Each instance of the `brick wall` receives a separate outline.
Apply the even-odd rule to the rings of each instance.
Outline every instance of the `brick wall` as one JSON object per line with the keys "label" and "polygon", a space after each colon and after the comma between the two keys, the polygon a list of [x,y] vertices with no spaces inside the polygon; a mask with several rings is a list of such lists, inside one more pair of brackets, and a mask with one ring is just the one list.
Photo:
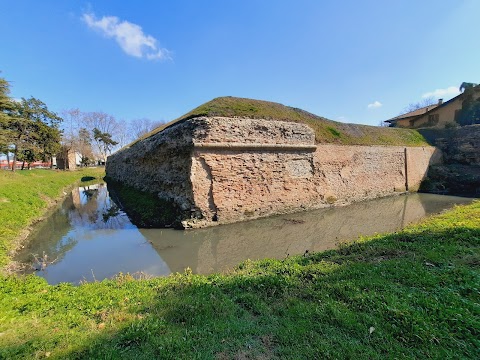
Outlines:
{"label": "brick wall", "polygon": [[412,148],[379,146],[351,146],[324,144],[315,144],[314,132],[306,125],[288,122],[234,118],[211,118],[202,117],[182,122],[109,157],[106,168],[107,176],[137,189],[153,193],[160,197],[174,200],[191,215],[182,219],[184,227],[201,227],[245,220],[277,214],[344,204],[394,194],[407,190],[415,191],[426,174],[429,164],[439,160],[433,147]]}

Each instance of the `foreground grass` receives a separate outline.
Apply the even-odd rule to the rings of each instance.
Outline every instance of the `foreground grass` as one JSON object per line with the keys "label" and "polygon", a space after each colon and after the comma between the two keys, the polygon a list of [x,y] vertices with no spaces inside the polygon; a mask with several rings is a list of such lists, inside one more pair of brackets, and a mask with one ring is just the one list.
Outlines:
{"label": "foreground grass", "polygon": [[418,131],[410,129],[389,128],[336,122],[310,113],[303,110],[272,102],[244,98],[230,97],[219,97],[199,106],[181,117],[161,126],[142,137],[138,141],[153,135],[178,122],[199,116],[242,117],[258,119],[265,119],[296,122],[303,123],[309,126],[314,130],[316,143],[330,143],[350,145],[387,145],[410,146],[424,146],[428,144],[424,137]]}
{"label": "foreground grass", "polygon": [[76,182],[87,181],[93,178],[102,178],[104,175],[104,168],[89,168],[76,171],[33,170],[27,171],[28,170],[14,172],[8,171],[0,171],[0,268],[5,265],[9,260],[8,254],[15,248],[17,239],[25,229],[45,213],[46,209],[55,201],[63,197],[62,190]]}
{"label": "foreground grass", "polygon": [[202,276],[187,273],[149,280],[134,280],[129,275],[76,287],[68,284],[49,286],[43,279],[32,276],[22,279],[12,276],[0,278],[0,358],[137,359],[218,359],[283,358],[300,359],[329,358],[391,359],[398,358],[477,358],[480,345],[479,271],[480,261],[480,201],[468,206],[460,207],[398,233],[364,239],[338,250],[282,260],[247,261],[229,274]]}

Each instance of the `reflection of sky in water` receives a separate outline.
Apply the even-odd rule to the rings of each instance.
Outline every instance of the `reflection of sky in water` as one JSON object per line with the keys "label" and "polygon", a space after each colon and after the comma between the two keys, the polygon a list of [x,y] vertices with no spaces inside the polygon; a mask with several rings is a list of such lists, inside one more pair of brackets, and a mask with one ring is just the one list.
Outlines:
{"label": "reflection of sky in water", "polygon": [[107,187],[103,184],[97,184],[87,187],[81,187],[72,191],[72,197],[74,200],[74,205],[67,213],[70,222],[74,228],[82,229],[86,231],[98,229],[121,229],[136,228],[129,220],[126,214],[120,210],[116,204],[111,199],[108,194]]}
{"label": "reflection of sky in water", "polygon": [[[56,260],[37,274],[46,278],[49,283],[68,282],[77,283],[82,280],[93,281],[111,277],[120,272],[131,273],[144,272],[151,275],[166,275],[171,272],[167,265],[137,229],[111,199],[104,183],[96,185],[74,189],[71,195],[65,200],[60,209],[42,224],[38,231],[33,234],[31,244],[18,256],[21,261],[31,258],[31,254],[37,254],[37,258],[41,258],[44,251],[48,256],[48,261]],[[55,231],[59,229],[64,231]]]}
{"label": "reflection of sky in water", "polygon": [[83,229],[70,231],[67,236],[77,240],[76,246],[70,251],[66,253],[62,260],[47,267],[45,271],[40,271],[39,275],[43,276],[51,283],[56,283],[62,281],[76,282],[82,279],[90,281],[95,279],[100,280],[111,277],[119,272],[128,273],[133,273],[141,271],[153,275],[166,275],[170,273],[168,266],[162,260],[136,228],[123,229],[120,237],[118,230],[108,230],[102,229],[86,231]]}
{"label": "reflection of sky in water", "polygon": [[26,249],[17,257],[17,261],[30,262],[33,254],[48,254],[48,260],[58,259],[44,270],[36,273],[52,283],[65,281],[77,283],[82,280],[92,281],[111,277],[120,272],[127,273],[143,272],[150,275],[166,275],[172,272],[181,272],[188,266],[196,273],[208,273],[228,269],[247,259],[282,258],[289,255],[302,254],[306,251],[315,252],[333,248],[341,242],[355,239],[359,236],[395,231],[432,213],[437,213],[456,204],[468,203],[472,199],[426,194],[415,194],[379,199],[346,206],[272,217],[246,222],[195,230],[183,231],[168,229],[137,229],[111,199],[104,183],[75,189],[58,210],[36,228]]}

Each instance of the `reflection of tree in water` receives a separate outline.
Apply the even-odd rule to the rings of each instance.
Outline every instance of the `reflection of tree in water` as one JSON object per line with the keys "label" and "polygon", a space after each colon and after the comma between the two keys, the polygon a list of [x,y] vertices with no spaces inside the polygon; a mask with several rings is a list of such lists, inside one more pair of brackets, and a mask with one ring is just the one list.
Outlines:
{"label": "reflection of tree in water", "polygon": [[119,229],[127,227],[130,223],[128,218],[110,198],[105,184],[97,184],[78,189],[79,195],[79,203],[74,210],[69,212],[70,223],[75,227],[81,227],[91,229]]}
{"label": "reflection of tree in water", "polygon": [[25,272],[30,273],[33,269],[47,271],[50,264],[60,262],[68,251],[74,248],[81,238],[89,238],[88,232],[92,230],[115,229],[122,229],[131,226],[129,219],[110,198],[106,186],[102,184],[96,184],[74,189],[71,195],[64,200],[61,209],[55,212],[35,229],[27,246],[16,256],[16,260],[25,265]]}
{"label": "reflection of tree in water", "polygon": [[24,264],[24,269],[22,270],[26,273],[30,273],[41,270],[46,271],[49,265],[61,261],[67,252],[74,248],[78,241],[71,237],[65,237],[58,241],[58,239],[54,237],[48,237],[50,241],[42,242],[33,248],[29,248],[30,252],[23,251],[18,257],[20,263]]}
{"label": "reflection of tree in water", "polygon": [[82,193],[87,199],[87,201],[91,199],[98,191],[98,189],[91,189],[88,187],[86,187],[82,192]]}
{"label": "reflection of tree in water", "polygon": [[65,253],[72,249],[78,242],[76,239],[68,235],[71,228],[67,215],[71,210],[75,208],[72,197],[69,196],[65,199],[60,210],[55,212],[44,221],[37,225],[32,233],[26,246],[23,250],[16,255],[16,260],[27,265],[27,270],[33,271],[29,265],[35,263],[35,257],[43,257],[46,253],[49,259],[60,261],[64,257]]}
{"label": "reflection of tree in water", "polygon": [[103,221],[106,223],[111,219],[119,215],[120,214],[120,210],[118,206],[115,204],[114,203],[111,207],[106,210],[107,211],[102,214]]}

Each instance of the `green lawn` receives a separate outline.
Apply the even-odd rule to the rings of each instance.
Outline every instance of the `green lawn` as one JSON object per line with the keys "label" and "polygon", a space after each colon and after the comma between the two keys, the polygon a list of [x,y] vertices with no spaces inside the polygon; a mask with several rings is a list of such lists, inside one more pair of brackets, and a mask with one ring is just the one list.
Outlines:
{"label": "green lawn", "polygon": [[337,250],[281,260],[247,261],[229,273],[203,276],[186,273],[148,280],[134,280],[130,275],[120,275],[115,279],[75,286],[64,284],[50,286],[43,279],[32,276],[22,279],[15,276],[0,276],[0,358],[135,359],[341,359],[345,358],[366,359],[477,359],[480,346],[480,273],[480,201],[427,220],[398,233],[366,238]]}

